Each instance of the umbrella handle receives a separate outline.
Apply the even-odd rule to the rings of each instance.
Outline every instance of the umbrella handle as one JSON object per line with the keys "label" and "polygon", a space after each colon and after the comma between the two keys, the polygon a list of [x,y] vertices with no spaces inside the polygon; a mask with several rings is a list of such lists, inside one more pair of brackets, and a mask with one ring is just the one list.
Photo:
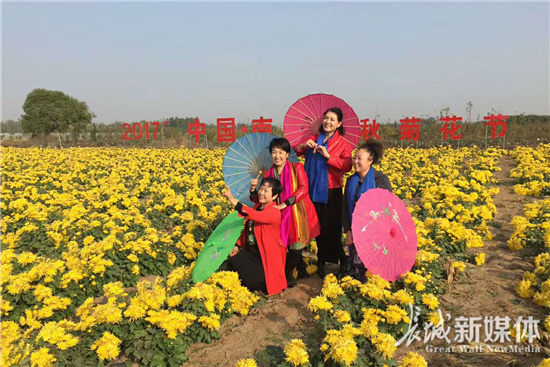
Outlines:
{"label": "umbrella handle", "polygon": [[256,178],[257,181],[263,173],[263,172],[264,171],[260,170],[257,177]]}

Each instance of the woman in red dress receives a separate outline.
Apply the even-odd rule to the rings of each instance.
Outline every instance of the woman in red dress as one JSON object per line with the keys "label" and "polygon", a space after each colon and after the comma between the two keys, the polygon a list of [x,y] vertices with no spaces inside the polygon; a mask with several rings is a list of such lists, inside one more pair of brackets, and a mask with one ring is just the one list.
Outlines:
{"label": "woman in red dress", "polygon": [[[280,204],[276,207],[281,210],[281,237],[285,246],[288,250],[286,262],[286,275],[289,286],[293,286],[292,272],[296,267],[302,276],[306,276],[305,267],[302,257],[302,249],[309,244],[310,240],[320,235],[320,224],[314,207],[309,197],[308,188],[309,190],[308,179],[302,163],[293,163],[288,160],[291,150],[290,144],[286,138],[275,138],[270,142],[269,149],[272,156],[273,164],[263,177],[273,177],[281,181],[283,189],[277,200]],[[252,179],[250,190],[250,200],[258,203],[258,195],[256,190],[258,179]]]}
{"label": "woman in red dress", "polygon": [[277,204],[275,200],[282,191],[280,181],[273,178],[265,178],[258,191],[258,203],[252,208],[242,204],[235,199],[228,187],[224,193],[240,215],[246,217],[242,233],[230,255],[229,264],[230,268],[238,273],[243,285],[253,291],[267,291],[268,295],[276,294],[287,288],[287,284],[285,276],[285,265],[286,249],[280,236],[281,213],[279,209],[275,208]]}

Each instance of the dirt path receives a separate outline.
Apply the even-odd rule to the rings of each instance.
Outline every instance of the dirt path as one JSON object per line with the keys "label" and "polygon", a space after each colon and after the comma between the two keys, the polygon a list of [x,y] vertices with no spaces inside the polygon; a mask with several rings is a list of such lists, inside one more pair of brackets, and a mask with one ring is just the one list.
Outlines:
{"label": "dirt path", "polygon": [[[516,164],[509,156],[503,156],[499,161],[502,171],[495,174],[501,192],[494,197],[497,213],[491,231],[495,239],[486,242],[482,251],[486,253],[486,262],[482,267],[469,266],[466,274],[462,274],[441,298],[441,307],[443,314],[450,313],[453,318],[460,316],[510,316],[514,321],[520,316],[526,317],[530,316],[543,321],[547,311],[533,304],[532,300],[520,298],[513,289],[525,271],[532,271],[532,263],[520,257],[520,253],[509,250],[506,244],[513,230],[510,222],[513,216],[521,215],[524,204],[534,199],[513,194],[513,180],[509,178],[510,171]],[[323,282],[317,277],[313,276],[300,282],[298,286],[275,296],[269,297],[266,303],[253,310],[249,317],[233,317],[224,324],[220,330],[221,338],[211,344],[197,344],[192,346],[188,354],[190,360],[183,366],[232,367],[240,358],[255,358],[260,366],[270,366],[271,356],[280,355],[286,342],[293,338],[307,338],[315,327],[312,315],[307,309],[308,300],[319,292]],[[427,353],[424,343],[417,343],[407,347],[402,345],[395,356],[399,359],[410,350],[420,352],[429,361],[429,366],[455,367],[471,366],[488,367],[521,366],[528,367],[535,366],[546,356],[541,354],[475,353]],[[449,345],[432,341],[432,345],[447,346]]]}
{"label": "dirt path", "polygon": [[[285,343],[293,338],[301,338],[303,335],[301,331],[311,330],[314,326],[313,314],[307,310],[307,305],[310,298],[318,294],[322,286],[322,280],[315,275],[307,279],[299,281],[298,286],[286,290],[281,294],[268,297],[266,303],[253,310],[249,316],[243,317],[234,316],[221,326],[220,330],[221,338],[211,344],[196,344],[191,347],[188,355],[190,360],[183,366],[220,367],[233,367],[240,358],[254,358],[259,362],[268,363],[269,353],[281,353]],[[262,354],[254,354],[261,349]]]}
{"label": "dirt path", "polygon": [[[486,253],[486,262],[482,267],[469,266],[466,274],[457,279],[441,298],[441,307],[443,314],[450,313],[453,319],[460,316],[472,317],[479,316],[510,316],[514,322],[521,316],[526,317],[530,316],[543,322],[547,312],[533,303],[531,299],[523,299],[516,294],[515,286],[522,278],[524,271],[533,271],[533,266],[529,259],[522,259],[521,252],[508,249],[506,243],[514,230],[510,220],[517,215],[522,215],[523,206],[527,203],[534,201],[534,198],[516,195],[513,191],[513,179],[509,178],[510,170],[516,166],[515,161],[508,156],[503,156],[498,164],[503,170],[495,173],[500,191],[493,199],[498,211],[490,228],[493,235],[493,241],[485,241],[485,246],[480,252]],[[484,353],[427,353],[423,344],[421,353],[430,361],[429,366],[481,366],[485,367],[520,366],[530,367],[538,365],[545,355],[532,353],[526,354],[488,353],[486,347]],[[482,338],[486,335],[482,329],[481,334]]]}

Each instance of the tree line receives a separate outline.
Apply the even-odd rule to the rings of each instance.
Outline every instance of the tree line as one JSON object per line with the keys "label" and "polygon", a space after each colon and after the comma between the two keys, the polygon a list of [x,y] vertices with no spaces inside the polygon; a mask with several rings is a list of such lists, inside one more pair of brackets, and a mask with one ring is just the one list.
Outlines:
{"label": "tree line", "polygon": [[[117,121],[111,124],[92,123],[92,119],[97,116],[89,109],[86,103],[69,96],[62,92],[43,89],[35,89],[28,94],[23,106],[24,112],[19,120],[8,120],[0,123],[0,133],[5,134],[27,134],[35,139],[27,145],[40,145],[51,135],[56,135],[59,145],[63,142],[68,145],[115,146],[177,146],[200,147],[227,146],[231,143],[217,143],[217,128],[215,124],[206,124],[206,134],[201,136],[198,144],[194,142],[194,137],[188,135],[188,124],[194,122],[196,117],[171,117],[160,120],[160,134],[155,139],[123,140],[123,129],[125,122]],[[463,138],[460,143],[441,140],[439,116],[421,116],[421,137],[417,143],[400,140],[399,121],[380,123],[378,134],[388,146],[408,146],[427,147],[444,144],[480,145],[480,139],[485,138],[485,126],[483,120],[469,123],[461,121]],[[550,115],[519,114],[510,116],[508,120],[508,129],[506,142],[510,144],[521,144],[543,142],[550,142]],[[242,136],[241,128],[246,126],[250,131],[250,126],[243,121],[236,121],[236,138]],[[280,126],[272,125],[272,134],[283,136],[283,131]],[[449,108],[441,110],[440,114],[449,114]],[[141,120],[143,125],[149,121]]]}

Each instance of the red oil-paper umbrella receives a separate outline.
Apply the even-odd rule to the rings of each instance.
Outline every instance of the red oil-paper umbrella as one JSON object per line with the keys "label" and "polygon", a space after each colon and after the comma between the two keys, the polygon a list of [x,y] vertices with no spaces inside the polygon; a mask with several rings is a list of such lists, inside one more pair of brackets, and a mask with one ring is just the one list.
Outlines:
{"label": "red oil-paper umbrella", "polygon": [[343,100],[333,95],[319,93],[317,94],[311,94],[298,100],[290,106],[285,116],[283,125],[285,138],[289,141],[292,147],[302,143],[309,137],[319,133],[319,128],[323,121],[325,111],[330,108],[336,107],[341,109],[343,113],[343,119],[342,121],[345,131],[343,138],[355,147],[359,141],[361,133],[359,118],[352,108]]}
{"label": "red oil-paper umbrella", "polygon": [[367,269],[372,273],[381,276],[384,280],[393,281],[399,279],[412,268],[415,262],[417,251],[417,240],[416,229],[411,215],[404,204],[398,197],[387,190],[378,188],[369,190],[360,196],[352,215],[352,229],[353,241],[359,257]]}

